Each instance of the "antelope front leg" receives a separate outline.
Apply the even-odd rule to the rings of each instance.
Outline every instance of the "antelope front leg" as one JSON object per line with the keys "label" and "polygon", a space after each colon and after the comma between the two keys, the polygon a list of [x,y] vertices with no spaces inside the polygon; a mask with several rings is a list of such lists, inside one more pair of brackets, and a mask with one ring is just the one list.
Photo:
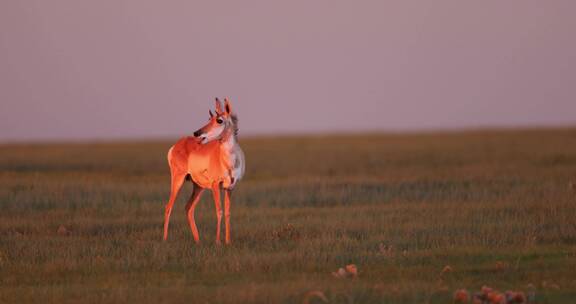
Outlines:
{"label": "antelope front leg", "polygon": [[202,193],[205,190],[195,184],[194,183],[194,187],[193,192],[186,206],[186,212],[188,221],[193,235],[194,240],[198,245],[199,241],[199,235],[196,224],[195,223],[194,214],[195,208],[199,201]]}
{"label": "antelope front leg", "polygon": [[220,183],[216,183],[212,186],[212,190],[215,206],[217,219],[216,238],[216,244],[220,244],[221,243],[220,236],[221,223],[222,215],[221,205],[220,194]]}
{"label": "antelope front leg", "polygon": [[231,190],[227,189],[225,191],[224,209],[225,223],[225,241],[226,245],[231,243],[230,236],[230,200],[232,192]]}

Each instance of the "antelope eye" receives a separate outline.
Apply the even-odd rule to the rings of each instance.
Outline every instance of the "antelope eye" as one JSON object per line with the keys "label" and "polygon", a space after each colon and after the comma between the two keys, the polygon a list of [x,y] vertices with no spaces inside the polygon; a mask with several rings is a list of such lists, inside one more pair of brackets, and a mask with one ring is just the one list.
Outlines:
{"label": "antelope eye", "polygon": [[222,124],[223,122],[223,120],[219,118],[216,120],[218,124]]}

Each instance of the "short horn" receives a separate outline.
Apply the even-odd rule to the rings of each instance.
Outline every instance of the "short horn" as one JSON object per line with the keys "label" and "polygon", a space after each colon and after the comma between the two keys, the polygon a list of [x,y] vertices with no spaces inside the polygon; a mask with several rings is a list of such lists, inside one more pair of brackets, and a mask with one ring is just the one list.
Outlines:
{"label": "short horn", "polygon": [[223,113],[222,108],[222,106],[220,101],[216,96],[215,100],[215,104],[216,112],[217,114],[221,114]]}

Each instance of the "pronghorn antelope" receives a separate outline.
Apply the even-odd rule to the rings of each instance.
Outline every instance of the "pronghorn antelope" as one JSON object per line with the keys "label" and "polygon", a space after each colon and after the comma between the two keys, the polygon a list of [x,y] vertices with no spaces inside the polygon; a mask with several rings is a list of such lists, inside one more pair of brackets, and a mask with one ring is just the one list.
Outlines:
{"label": "pronghorn antelope", "polygon": [[193,133],[194,137],[186,137],[181,139],[169,149],[167,157],[171,173],[171,190],[170,197],[165,209],[164,228],[164,240],[167,240],[169,220],[173,205],[180,189],[186,179],[192,180],[193,186],[193,192],[185,208],[188,220],[195,242],[199,243],[199,236],[194,217],[194,210],[204,190],[208,189],[212,190],[213,198],[215,203],[217,219],[216,243],[220,243],[220,231],[222,215],[220,192],[224,191],[225,243],[230,244],[230,200],[232,191],[244,173],[245,166],[244,155],[237,141],[237,117],[232,110],[229,100],[225,98],[224,109],[217,97],[215,103],[216,107],[215,114],[209,111],[210,116],[209,123]]}

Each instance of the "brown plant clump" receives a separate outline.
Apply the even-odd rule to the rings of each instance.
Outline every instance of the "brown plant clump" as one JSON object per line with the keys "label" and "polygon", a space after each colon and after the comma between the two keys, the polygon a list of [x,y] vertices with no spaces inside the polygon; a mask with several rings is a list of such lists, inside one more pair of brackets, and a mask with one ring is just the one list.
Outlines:
{"label": "brown plant clump", "polygon": [[511,291],[509,290],[505,292],[506,302],[508,304],[523,304],[528,303],[527,298],[525,293],[521,291],[517,292],[518,291]]}
{"label": "brown plant clump", "polygon": [[460,289],[456,291],[455,292],[453,296],[454,303],[469,303],[470,299],[470,295],[468,291],[465,289]]}
{"label": "brown plant clump", "polygon": [[302,304],[309,304],[311,300],[311,299],[316,298],[320,299],[323,302],[327,303],[329,302],[325,295],[322,291],[316,290],[312,290],[305,293],[302,302]]}
{"label": "brown plant clump", "polygon": [[61,236],[66,236],[70,235],[70,232],[64,225],[60,225],[58,229],[57,230],[57,234]]}
{"label": "brown plant clump", "polygon": [[277,229],[273,231],[273,237],[275,240],[279,240],[283,241],[288,240],[298,240],[302,237],[300,233],[292,224],[289,223],[279,229]]}
{"label": "brown plant clump", "polygon": [[[525,293],[521,291],[515,291],[509,290],[504,293],[502,293],[490,287],[486,286],[482,286],[481,291],[474,293],[472,297],[472,304],[523,304],[532,303],[529,296],[527,297]],[[466,289],[460,289],[455,292],[453,298],[455,303],[469,303],[469,297],[466,297],[467,293]]]}
{"label": "brown plant clump", "polygon": [[357,266],[354,264],[351,264],[347,265],[343,268],[339,268],[336,272],[332,272],[332,275],[337,278],[349,278],[353,279],[357,278],[358,273]]}
{"label": "brown plant clump", "polygon": [[449,273],[453,272],[453,268],[449,265],[446,265],[442,270],[440,274],[442,276]]}
{"label": "brown plant clump", "polygon": [[509,264],[505,262],[501,261],[497,261],[494,266],[494,271],[497,272],[502,272],[508,269],[509,269]]}

